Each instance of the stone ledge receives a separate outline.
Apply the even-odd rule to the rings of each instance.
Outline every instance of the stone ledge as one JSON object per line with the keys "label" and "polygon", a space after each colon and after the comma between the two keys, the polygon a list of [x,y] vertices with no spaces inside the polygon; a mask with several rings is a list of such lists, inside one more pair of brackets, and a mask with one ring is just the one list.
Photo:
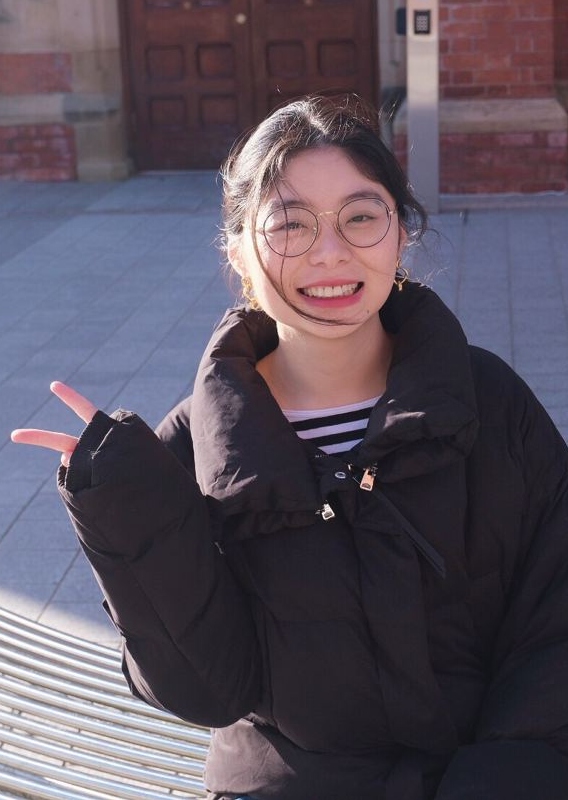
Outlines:
{"label": "stone ledge", "polygon": [[[568,114],[556,98],[550,98],[477,100],[467,99],[462,100],[446,99],[441,100],[439,106],[439,124],[440,134],[455,133],[498,133],[546,131],[564,131],[568,129]],[[407,128],[407,100],[401,104],[393,124],[393,135],[405,135]]]}
{"label": "stone ledge", "polygon": [[34,125],[64,123],[63,106],[63,93],[53,93],[51,94],[0,96],[0,125],[8,126],[19,125]]}
{"label": "stone ledge", "polygon": [[119,113],[121,109],[121,99],[119,95],[115,93],[69,93],[64,96],[63,103],[63,111],[66,121],[71,122],[91,121],[99,119]]}
{"label": "stone ledge", "polygon": [[121,109],[121,103],[120,96],[116,93],[52,93],[46,94],[0,96],[0,125],[22,125],[65,122],[72,123],[85,121],[102,120],[119,113]]}

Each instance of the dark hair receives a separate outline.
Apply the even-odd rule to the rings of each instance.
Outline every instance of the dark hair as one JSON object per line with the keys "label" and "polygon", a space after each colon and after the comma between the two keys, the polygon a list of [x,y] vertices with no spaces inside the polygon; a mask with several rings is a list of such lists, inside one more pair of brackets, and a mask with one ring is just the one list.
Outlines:
{"label": "dark hair", "polygon": [[365,176],[384,185],[395,200],[399,220],[410,240],[420,239],[426,228],[427,220],[426,211],[413,195],[406,177],[397,160],[381,138],[379,115],[354,94],[339,98],[315,95],[293,101],[275,110],[248,137],[236,143],[221,170],[223,190],[223,236],[225,245],[228,236],[240,234],[251,211],[255,214],[264,198],[278,182],[292,157],[302,151],[323,146],[335,146],[345,151]]}

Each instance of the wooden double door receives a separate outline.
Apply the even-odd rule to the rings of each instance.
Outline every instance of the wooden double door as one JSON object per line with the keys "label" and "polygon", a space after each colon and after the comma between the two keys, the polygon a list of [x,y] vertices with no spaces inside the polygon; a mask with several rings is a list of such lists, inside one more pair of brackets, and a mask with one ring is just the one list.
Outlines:
{"label": "wooden double door", "polygon": [[132,157],[138,169],[186,169],[217,168],[237,136],[261,120],[270,110],[289,99],[306,93],[355,91],[370,102],[376,102],[377,73],[375,0],[126,0],[120,3]]}

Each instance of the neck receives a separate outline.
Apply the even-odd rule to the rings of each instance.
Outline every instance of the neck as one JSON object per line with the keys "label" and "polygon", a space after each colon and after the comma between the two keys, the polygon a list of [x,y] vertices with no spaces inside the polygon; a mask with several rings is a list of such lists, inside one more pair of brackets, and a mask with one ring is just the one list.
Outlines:
{"label": "neck", "polygon": [[278,403],[283,408],[307,410],[345,405],[369,399],[384,392],[392,351],[392,337],[383,330],[378,315],[352,333],[335,338],[309,335],[278,326],[279,344],[276,349],[258,363],[257,369],[265,380]]}

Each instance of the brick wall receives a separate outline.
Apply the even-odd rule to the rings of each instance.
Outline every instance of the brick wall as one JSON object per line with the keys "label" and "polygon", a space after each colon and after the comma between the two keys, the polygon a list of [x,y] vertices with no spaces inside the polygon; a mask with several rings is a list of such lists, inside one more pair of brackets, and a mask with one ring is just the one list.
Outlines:
{"label": "brick wall", "polygon": [[71,58],[69,54],[61,53],[0,53],[0,93],[9,95],[36,94],[71,91]]}
{"label": "brick wall", "polygon": [[28,125],[0,126],[0,179],[9,179],[39,181],[63,181],[76,179],[76,152],[74,131],[71,126],[60,124],[47,124],[43,125]]}
{"label": "brick wall", "polygon": [[554,26],[555,68],[555,76],[558,81],[568,83],[568,2],[565,0],[555,0],[555,22]]}
{"label": "brick wall", "polygon": [[[63,181],[76,179],[77,173],[75,134],[72,126],[61,124],[9,124],[0,127],[0,178],[41,181]],[[0,53],[0,93],[9,96],[29,97],[33,103],[33,96],[54,93],[63,93],[71,91],[71,57],[65,53]]]}
{"label": "brick wall", "polygon": [[506,133],[444,134],[441,138],[444,168],[441,173],[441,192],[449,194],[468,192],[473,193],[528,193],[554,191],[562,192],[568,190],[568,182],[566,174],[566,157],[568,138],[567,132],[533,132]]}
{"label": "brick wall", "polygon": [[[551,55],[555,46],[552,22],[554,0],[515,0],[508,2],[501,0],[440,0],[440,85],[442,98],[514,98],[550,96],[553,90],[554,78],[554,64]],[[560,48],[566,53],[566,38]],[[556,0],[558,6],[566,4],[565,0]]]}
{"label": "brick wall", "polygon": [[[568,79],[568,1],[562,0],[440,0],[440,87],[441,109],[440,162],[440,189],[443,194],[470,193],[528,193],[546,191],[566,191],[568,187],[568,135],[565,122],[559,121],[555,107],[555,81],[561,73]],[[406,135],[396,142],[396,152],[406,160]],[[451,110],[460,107],[461,120]]]}

